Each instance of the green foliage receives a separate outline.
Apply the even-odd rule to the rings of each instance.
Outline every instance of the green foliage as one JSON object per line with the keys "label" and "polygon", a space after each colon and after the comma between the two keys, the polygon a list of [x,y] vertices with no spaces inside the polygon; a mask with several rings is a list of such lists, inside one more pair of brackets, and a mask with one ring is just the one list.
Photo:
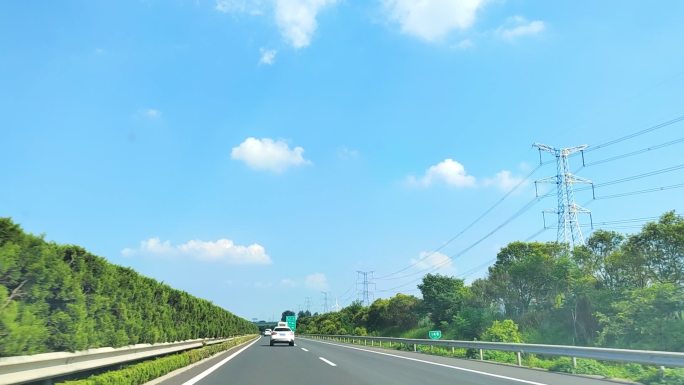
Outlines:
{"label": "green foliage", "polygon": [[463,280],[437,274],[427,274],[423,279],[422,283],[418,285],[423,297],[423,306],[432,321],[436,325],[440,325],[441,321],[450,322],[456,314],[461,311],[464,305],[469,299],[471,295],[469,288],[465,286]]}
{"label": "green foliage", "polygon": [[212,345],[135,364],[119,370],[107,372],[80,380],[70,381],[66,381],[59,384],[67,385],[140,385],[178,369],[199,361],[243,343],[253,338],[253,336],[245,336],[236,338],[220,344]]}
{"label": "green foliage", "polygon": [[72,351],[95,347],[111,346],[116,347],[130,344],[162,342],[255,333],[257,329],[252,323],[240,318],[213,304],[138,274],[131,269],[113,265],[77,246],[65,246],[47,242],[39,237],[23,233],[19,227],[7,218],[0,218],[0,356],[22,355],[54,351]]}
{"label": "green foliage", "polygon": [[656,346],[661,350],[673,350],[682,349],[684,342],[684,291],[671,283],[662,284],[658,283],[649,287],[631,290],[627,294],[627,299],[614,303],[610,308],[612,315],[599,314],[600,323],[604,326],[599,336],[599,342],[606,346],[628,346],[645,349]]}
{"label": "green foliage", "polygon": [[494,342],[499,342],[522,343],[522,336],[516,323],[509,319],[501,321],[494,321],[492,325],[484,331],[480,340]]}

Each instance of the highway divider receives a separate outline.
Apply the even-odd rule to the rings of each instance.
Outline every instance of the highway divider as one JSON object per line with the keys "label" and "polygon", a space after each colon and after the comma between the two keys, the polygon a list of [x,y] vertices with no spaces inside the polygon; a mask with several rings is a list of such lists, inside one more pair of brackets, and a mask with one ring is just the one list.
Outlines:
{"label": "highway divider", "polygon": [[522,367],[522,354],[535,354],[549,356],[571,357],[575,367],[577,358],[593,359],[599,361],[608,361],[652,365],[662,367],[684,367],[684,353],[676,352],[637,350],[556,345],[509,343],[477,341],[442,340],[416,339],[385,337],[357,336],[344,335],[302,335],[298,337],[353,343],[359,343],[370,346],[385,347],[393,348],[402,345],[413,351],[418,351],[418,346],[432,346],[465,349],[474,349],[478,351],[480,360],[483,360],[483,351],[501,351],[517,353],[517,364]]}
{"label": "highway divider", "polygon": [[62,352],[0,358],[0,385],[25,383],[29,382],[42,381],[46,383],[52,383],[52,379],[86,371],[108,367],[149,358],[157,357],[210,345],[223,343],[242,337],[233,337],[231,338],[209,339],[198,339],[176,342],[153,344],[140,344],[118,348],[107,347],[75,352]]}

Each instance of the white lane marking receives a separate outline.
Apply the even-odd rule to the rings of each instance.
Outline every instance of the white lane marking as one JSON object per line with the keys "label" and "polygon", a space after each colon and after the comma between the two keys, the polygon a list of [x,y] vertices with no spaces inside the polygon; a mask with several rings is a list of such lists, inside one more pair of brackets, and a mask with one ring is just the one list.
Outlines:
{"label": "white lane marking", "polygon": [[351,349],[388,356],[412,361],[419,362],[442,367],[473,373],[496,378],[503,379],[526,384],[535,385],[548,385],[548,384],[515,378],[491,373],[444,364],[424,360],[376,351],[349,346],[341,345],[315,340],[309,340],[311,341]]}
{"label": "white lane marking", "polygon": [[309,350],[305,348],[302,348],[300,349],[306,352],[310,351]]}
{"label": "white lane marking", "polygon": [[232,354],[228,357],[222,360],[218,363],[209,368],[203,372],[182,384],[183,385],[193,385],[207,376],[229,361],[260,340],[261,339],[257,338],[251,343]]}
{"label": "white lane marking", "polygon": [[337,366],[336,364],[322,357],[319,357],[319,359],[333,367]]}

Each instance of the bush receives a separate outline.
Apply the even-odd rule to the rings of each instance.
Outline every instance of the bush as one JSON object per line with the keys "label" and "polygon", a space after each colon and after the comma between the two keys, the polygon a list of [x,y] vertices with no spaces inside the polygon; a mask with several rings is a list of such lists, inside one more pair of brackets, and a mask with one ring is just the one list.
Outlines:
{"label": "bush", "polygon": [[81,380],[67,381],[60,383],[66,385],[141,385],[154,379],[160,377],[173,371],[199,361],[243,343],[253,338],[253,336],[245,336],[235,338],[229,341],[219,344],[207,346],[176,354],[139,363],[116,370],[93,376]]}

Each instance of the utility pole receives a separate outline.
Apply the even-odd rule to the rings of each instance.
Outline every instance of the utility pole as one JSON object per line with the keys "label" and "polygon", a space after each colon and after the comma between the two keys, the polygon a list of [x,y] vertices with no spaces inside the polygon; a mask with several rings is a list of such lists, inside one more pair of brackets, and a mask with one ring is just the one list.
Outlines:
{"label": "utility pole", "polygon": [[547,145],[535,143],[533,146],[537,148],[540,152],[540,164],[542,151],[550,153],[556,157],[557,171],[556,175],[535,181],[535,189],[538,183],[549,183],[556,184],[557,192],[557,210],[546,210],[542,213],[555,213],[558,219],[557,224],[557,241],[568,244],[572,250],[575,246],[584,244],[584,239],[579,221],[578,214],[589,214],[591,222],[591,211],[576,204],[573,189],[573,184],[591,184],[593,189],[593,184],[591,180],[579,177],[570,172],[568,158],[572,154],[581,152],[589,146],[583,145],[572,147],[558,149]]}
{"label": "utility pole", "polygon": [[328,311],[328,293],[329,292],[325,291],[320,292],[323,294],[323,313],[327,313]]}
{"label": "utility pole", "polygon": [[361,286],[361,290],[359,292],[359,296],[362,302],[366,306],[370,306],[371,300],[373,296],[372,292],[369,288],[369,286],[373,286],[376,284],[372,281],[373,271],[357,271],[357,287],[359,283],[359,278],[362,277],[360,282]]}

